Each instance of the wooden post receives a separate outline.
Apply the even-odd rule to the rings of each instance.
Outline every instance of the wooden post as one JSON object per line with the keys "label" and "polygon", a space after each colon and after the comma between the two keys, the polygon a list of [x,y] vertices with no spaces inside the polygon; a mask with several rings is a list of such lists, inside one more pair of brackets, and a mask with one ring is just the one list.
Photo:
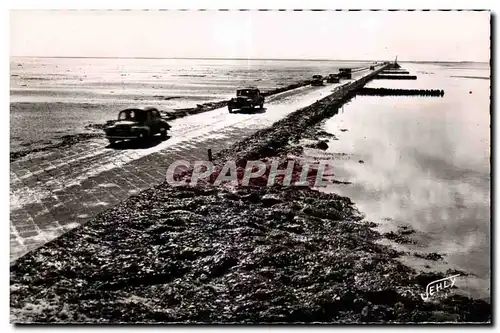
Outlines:
{"label": "wooden post", "polygon": [[208,149],[208,159],[211,163],[213,159],[212,157],[212,153],[211,149]]}

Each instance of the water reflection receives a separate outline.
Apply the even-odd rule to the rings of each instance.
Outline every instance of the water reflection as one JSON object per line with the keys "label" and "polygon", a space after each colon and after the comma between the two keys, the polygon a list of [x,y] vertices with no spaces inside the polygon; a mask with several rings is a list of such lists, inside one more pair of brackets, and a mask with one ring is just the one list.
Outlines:
{"label": "water reflection", "polygon": [[[453,267],[474,274],[458,286],[461,292],[474,297],[489,297],[490,251],[490,135],[489,92],[490,81],[453,77],[462,73],[455,68],[433,65],[404,65],[413,73],[418,73],[417,81],[403,81],[379,80],[369,83],[369,87],[417,89],[445,89],[444,98],[420,97],[358,97],[345,107],[343,111],[325,123],[325,130],[335,134],[340,140],[329,142],[328,153],[347,153],[349,158],[337,159],[333,162],[336,179],[351,182],[350,185],[333,185],[326,189],[351,198],[368,219],[381,223],[380,228],[383,232],[394,229],[399,225],[411,225],[416,231],[417,245],[405,246],[406,250],[445,253],[445,263],[420,262],[412,256],[404,259],[415,266],[433,265],[432,269]],[[489,66],[466,69],[467,75],[489,77]]]}

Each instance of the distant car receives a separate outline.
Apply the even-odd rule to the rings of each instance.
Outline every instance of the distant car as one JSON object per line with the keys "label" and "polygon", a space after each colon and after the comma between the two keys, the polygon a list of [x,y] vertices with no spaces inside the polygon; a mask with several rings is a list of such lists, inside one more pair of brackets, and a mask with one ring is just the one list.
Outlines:
{"label": "distant car", "polygon": [[312,78],[311,86],[322,86],[324,84],[323,80],[323,76],[321,75],[314,75]]}
{"label": "distant car", "polygon": [[329,76],[327,78],[327,83],[339,83],[340,81],[339,75],[337,74],[329,74]]}
{"label": "distant car", "polygon": [[155,108],[130,108],[119,112],[118,120],[104,128],[106,137],[112,145],[117,141],[122,140],[138,140],[145,141],[151,139],[155,134],[160,134],[161,138],[165,140],[168,130],[172,127],[161,116],[159,111]]}
{"label": "distant car", "polygon": [[352,77],[352,69],[350,68],[340,68],[339,71],[339,77],[342,78],[347,79],[351,79]]}
{"label": "distant car", "polygon": [[238,89],[236,93],[236,98],[232,98],[228,103],[228,107],[229,113],[236,109],[250,108],[252,109],[258,106],[263,109],[264,101],[264,97],[261,93],[259,89],[252,87],[248,88]]}

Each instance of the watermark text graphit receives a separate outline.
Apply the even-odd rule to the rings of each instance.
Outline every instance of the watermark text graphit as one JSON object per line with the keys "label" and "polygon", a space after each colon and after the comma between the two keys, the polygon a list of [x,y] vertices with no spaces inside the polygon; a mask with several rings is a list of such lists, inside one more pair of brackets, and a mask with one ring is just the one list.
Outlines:
{"label": "watermark text graphit", "polygon": [[221,166],[216,166],[210,161],[200,160],[191,162],[186,160],[177,160],[170,164],[166,173],[166,182],[173,186],[196,186],[201,183],[217,186],[224,184],[231,184],[235,186],[248,186],[252,185],[267,186],[279,185],[286,186],[300,186],[323,187],[331,183],[328,178],[332,175],[331,161],[327,160],[322,160],[304,163],[292,159],[286,160],[274,159],[266,162],[258,160],[239,161],[229,160]]}

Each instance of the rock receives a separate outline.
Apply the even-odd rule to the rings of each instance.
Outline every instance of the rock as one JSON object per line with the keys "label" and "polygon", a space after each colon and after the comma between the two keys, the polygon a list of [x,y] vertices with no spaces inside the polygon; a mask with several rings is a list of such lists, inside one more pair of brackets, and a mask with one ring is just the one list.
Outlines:
{"label": "rock", "polygon": [[271,194],[267,194],[263,196],[262,195],[261,201],[264,205],[269,207],[270,206],[280,203],[283,201],[279,196]]}
{"label": "rock", "polygon": [[300,234],[304,233],[304,228],[300,225],[296,224],[292,224],[285,227],[285,230],[295,233]]}
{"label": "rock", "polygon": [[398,226],[398,232],[402,235],[409,235],[415,233],[415,231],[411,226],[407,225],[401,225],[403,226]]}
{"label": "rock", "polygon": [[456,322],[460,319],[458,314],[453,314],[447,313],[443,311],[433,311],[429,319],[429,321],[440,322]]}
{"label": "rock", "polygon": [[320,140],[316,145],[317,148],[322,150],[326,150],[328,149],[328,145],[326,140]]}
{"label": "rock", "polygon": [[403,235],[397,232],[391,231],[390,232],[384,233],[383,236],[388,239],[400,244],[415,244],[415,241],[414,241],[406,236]]}
{"label": "rock", "polygon": [[210,266],[209,271],[209,275],[212,277],[218,277],[224,274],[232,267],[237,265],[238,263],[238,259],[233,256],[229,255],[223,255],[215,258],[215,262],[211,265]]}
{"label": "rock", "polygon": [[361,314],[363,317],[367,317],[368,316],[370,311],[370,307],[368,305],[366,306],[362,309]]}
{"label": "rock", "polygon": [[260,201],[258,200],[261,200],[258,193],[253,192],[248,194],[242,195],[241,194],[240,199],[245,202],[256,203]]}
{"label": "rock", "polygon": [[415,252],[413,255],[416,257],[428,260],[434,261],[443,260],[443,256],[441,254],[435,253],[421,253]]}
{"label": "rock", "polygon": [[331,133],[329,133],[323,130],[321,130],[316,132],[316,136],[321,137],[331,138],[335,138],[336,139],[335,135]]}
{"label": "rock", "polygon": [[240,198],[236,193],[232,192],[227,192],[229,193],[225,193],[221,196],[225,199],[228,200],[233,200],[231,201],[237,200],[241,199]]}

